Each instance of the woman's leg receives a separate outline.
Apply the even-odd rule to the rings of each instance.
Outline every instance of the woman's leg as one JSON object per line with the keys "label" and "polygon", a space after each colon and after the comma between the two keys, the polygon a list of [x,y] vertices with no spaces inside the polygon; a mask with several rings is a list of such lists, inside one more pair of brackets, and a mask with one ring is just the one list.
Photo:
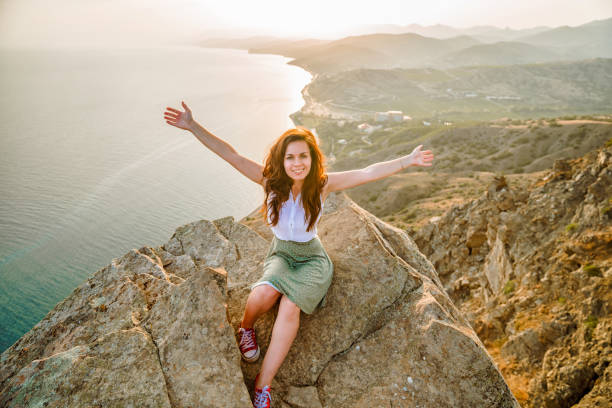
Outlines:
{"label": "woman's leg", "polygon": [[240,327],[245,328],[252,328],[256,320],[264,313],[271,309],[281,295],[281,293],[277,291],[271,286],[266,284],[255,286],[248,297]]}
{"label": "woman's leg", "polygon": [[278,312],[267,351],[263,361],[259,377],[255,387],[261,388],[265,385],[271,385],[273,379],[285,358],[298,332],[301,309],[284,295],[281,299]]}

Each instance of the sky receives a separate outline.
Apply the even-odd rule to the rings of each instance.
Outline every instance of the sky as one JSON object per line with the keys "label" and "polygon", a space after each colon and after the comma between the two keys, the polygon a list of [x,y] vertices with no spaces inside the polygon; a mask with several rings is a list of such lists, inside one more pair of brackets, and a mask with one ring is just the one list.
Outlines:
{"label": "sky", "polygon": [[161,45],[214,37],[238,38],[253,35],[273,35],[291,37],[336,38],[352,26],[366,24],[428,25],[441,24],[462,28],[479,25],[491,25],[516,29],[540,26],[556,27],[564,25],[575,26],[595,20],[612,17],[612,0],[496,0],[378,0],[374,2],[358,2],[346,0],[307,0],[303,1],[279,0],[237,1],[181,0],[31,0],[0,0],[0,47],[22,47],[89,45],[129,46],[135,44]]}

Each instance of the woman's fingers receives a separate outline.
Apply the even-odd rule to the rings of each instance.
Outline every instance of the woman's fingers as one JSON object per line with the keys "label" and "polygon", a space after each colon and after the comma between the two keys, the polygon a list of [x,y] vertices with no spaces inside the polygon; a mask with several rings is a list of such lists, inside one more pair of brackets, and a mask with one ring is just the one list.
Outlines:
{"label": "woman's fingers", "polygon": [[422,166],[428,166],[426,167],[432,166],[433,157],[433,153],[429,150],[421,151],[422,146],[424,145],[419,145],[413,150],[413,154],[414,158],[416,161],[417,165]]}
{"label": "woman's fingers", "polygon": [[190,108],[186,105],[184,101],[181,101],[182,105],[187,112],[191,112]]}
{"label": "woman's fingers", "polygon": [[182,113],[181,111],[174,109],[170,107],[165,108],[170,111],[178,114]]}

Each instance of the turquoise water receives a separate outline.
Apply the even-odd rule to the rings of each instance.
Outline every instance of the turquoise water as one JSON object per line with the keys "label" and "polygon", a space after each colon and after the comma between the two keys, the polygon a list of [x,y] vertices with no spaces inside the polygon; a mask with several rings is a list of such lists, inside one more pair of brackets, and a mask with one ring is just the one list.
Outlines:
{"label": "turquoise water", "polygon": [[197,121],[233,146],[242,154],[261,163],[271,142],[293,124],[288,115],[303,106],[300,90],[312,79],[307,72],[285,63],[289,60],[279,56],[250,54],[240,50],[165,47],[142,49],[0,50],[0,138],[2,145],[0,164],[0,351],[4,351],[93,273],[133,248],[162,245],[178,226],[201,219],[214,219],[230,215],[240,219],[252,211],[263,198],[261,187],[246,178],[199,142],[191,133],[166,124],[162,115],[167,105],[178,109],[182,99],[190,106]]}

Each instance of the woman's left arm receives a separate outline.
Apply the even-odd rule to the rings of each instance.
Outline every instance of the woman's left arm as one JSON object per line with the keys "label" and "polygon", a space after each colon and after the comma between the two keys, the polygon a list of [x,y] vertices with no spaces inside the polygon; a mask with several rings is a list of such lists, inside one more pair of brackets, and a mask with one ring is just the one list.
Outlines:
{"label": "woman's left arm", "polygon": [[415,166],[432,166],[433,154],[430,150],[421,151],[422,145],[419,145],[408,155],[388,161],[376,163],[362,169],[339,172],[328,173],[328,188],[329,192],[338,191],[361,185],[390,176],[408,167]]}

